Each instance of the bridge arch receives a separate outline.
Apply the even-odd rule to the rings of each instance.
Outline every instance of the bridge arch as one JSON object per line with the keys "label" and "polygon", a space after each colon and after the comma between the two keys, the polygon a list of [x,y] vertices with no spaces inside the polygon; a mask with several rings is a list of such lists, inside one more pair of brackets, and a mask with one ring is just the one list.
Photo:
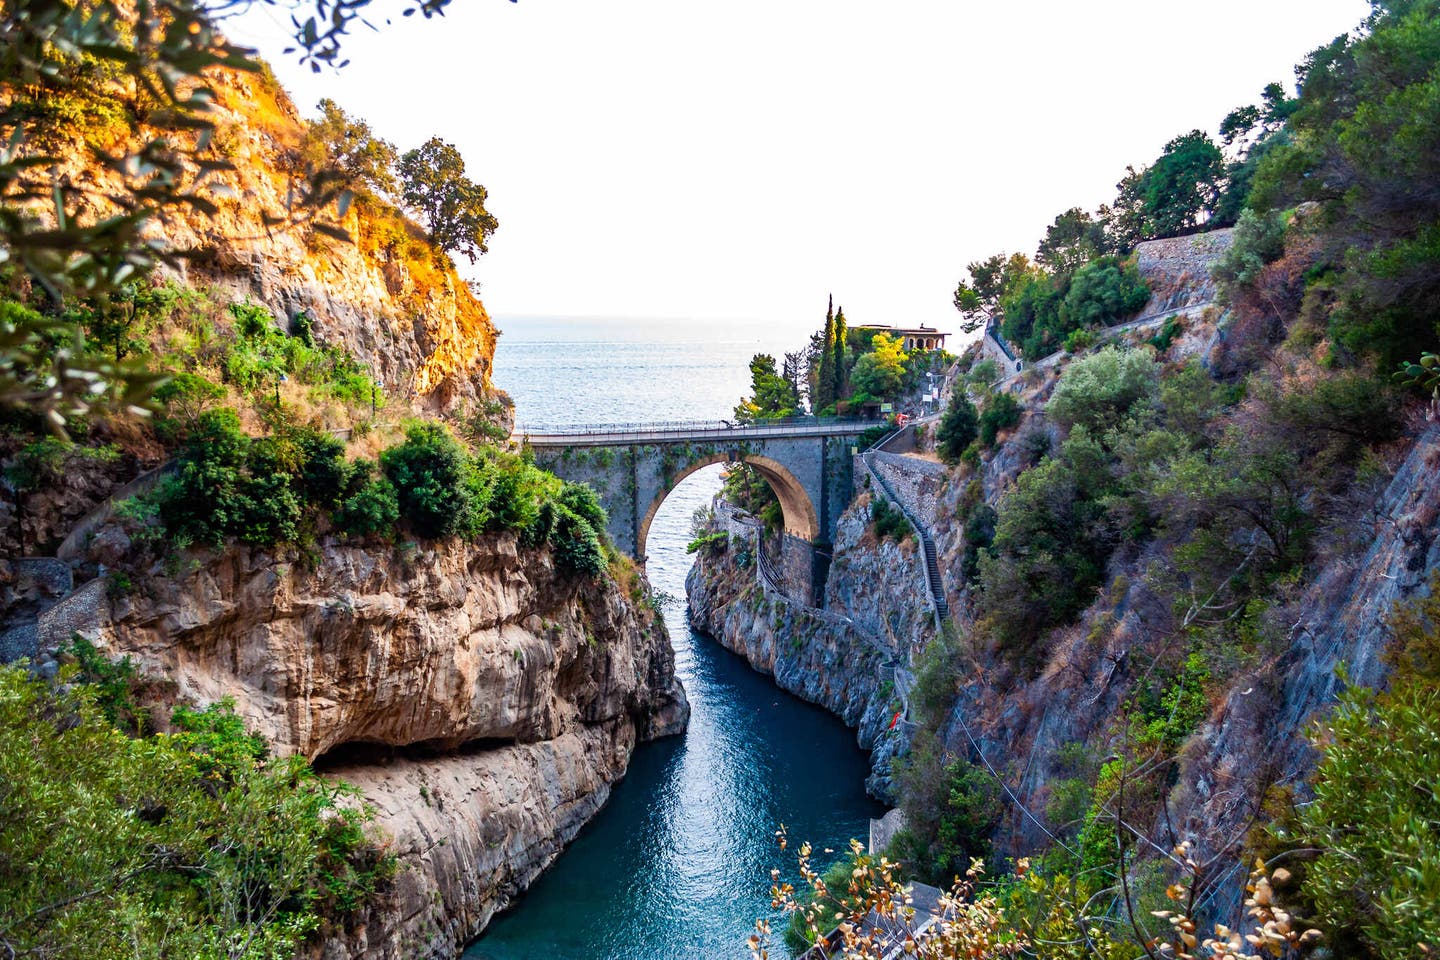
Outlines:
{"label": "bridge arch", "polygon": [[[801,481],[783,464],[771,458],[756,454],[739,454],[738,459],[754,467],[774,491],[781,506],[786,533],[811,542],[815,541],[819,534],[819,523],[815,506]],[[718,463],[735,462],[737,458],[734,451],[707,455],[680,469],[652,500],[636,532],[636,557],[642,560],[646,555],[646,544],[651,524],[662,503],[680,482],[700,469]]]}

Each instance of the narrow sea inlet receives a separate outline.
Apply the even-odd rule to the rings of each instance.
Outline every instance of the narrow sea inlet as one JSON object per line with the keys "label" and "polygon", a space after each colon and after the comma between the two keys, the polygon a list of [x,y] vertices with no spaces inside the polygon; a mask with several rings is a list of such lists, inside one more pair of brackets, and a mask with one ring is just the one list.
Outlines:
{"label": "narrow sea inlet", "polygon": [[[637,748],[627,777],[617,785],[609,803],[543,877],[466,952],[471,960],[725,958],[742,956],[755,919],[770,915],[769,870],[793,864],[775,843],[774,830],[783,821],[793,838],[840,851],[851,836],[864,839],[869,819],[882,810],[862,789],[869,765],[852,732],[826,711],[800,701],[686,623],[683,597],[691,514],[709,501],[719,486],[719,466],[697,473],[676,488],[655,518],[649,542],[648,574],[654,588],[675,597],[664,612],[693,712],[686,735]],[[554,422],[566,409],[587,420],[640,419],[644,410],[623,397],[605,399],[606,383],[578,372],[612,370],[613,382],[630,384],[641,371],[615,368],[637,363],[675,414],[644,419],[725,417],[741,391],[749,355],[770,345],[741,341],[720,351],[681,332],[640,351],[633,342],[606,341],[605,330],[576,321],[566,336],[543,343],[549,360],[578,371],[573,379],[541,374],[540,343],[526,343],[518,326],[503,341],[496,362],[496,383],[516,399],[518,420]]]}

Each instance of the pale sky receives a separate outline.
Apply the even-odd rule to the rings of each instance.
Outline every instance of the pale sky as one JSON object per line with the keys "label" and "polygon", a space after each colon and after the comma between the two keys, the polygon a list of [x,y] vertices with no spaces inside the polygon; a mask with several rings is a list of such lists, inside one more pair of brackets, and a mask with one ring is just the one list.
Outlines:
{"label": "pale sky", "polygon": [[1030,0],[1026,2],[797,0],[457,0],[442,19],[408,18],[349,40],[350,67],[314,75],[281,53],[274,10],[259,10],[228,30],[236,40],[259,46],[305,113],[330,96],[404,151],[437,134],[459,147],[501,225],[484,258],[461,271],[480,281],[491,314],[754,320],[799,339],[823,323],[826,295],[833,292],[851,323],[926,324],[955,329],[951,294],[967,262],[1005,249],[1031,252],[1054,215],[1073,205],[1092,208],[1111,199],[1126,165],[1150,163],[1170,138],[1197,127],[1213,132],[1231,107],[1252,102],[1272,79],[1293,87],[1293,66],[1311,49],[1358,24],[1369,8],[1363,0]]}

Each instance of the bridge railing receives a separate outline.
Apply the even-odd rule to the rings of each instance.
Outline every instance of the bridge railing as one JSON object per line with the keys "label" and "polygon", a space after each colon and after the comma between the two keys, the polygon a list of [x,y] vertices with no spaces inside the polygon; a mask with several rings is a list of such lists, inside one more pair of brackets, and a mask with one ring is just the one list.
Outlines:
{"label": "bridge railing", "polygon": [[746,423],[731,420],[628,422],[585,424],[517,424],[513,431],[514,436],[535,438],[550,437],[670,433],[682,434],[711,433],[769,430],[797,431],[814,430],[853,429],[859,432],[885,421],[868,418],[829,417],[789,417],[754,421]]}

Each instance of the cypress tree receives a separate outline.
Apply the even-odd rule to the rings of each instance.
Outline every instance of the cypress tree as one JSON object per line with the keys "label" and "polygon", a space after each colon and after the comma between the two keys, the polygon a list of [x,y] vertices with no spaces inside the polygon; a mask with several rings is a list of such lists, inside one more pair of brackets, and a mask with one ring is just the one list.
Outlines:
{"label": "cypress tree", "polygon": [[834,402],[845,398],[847,391],[846,387],[848,378],[845,360],[847,335],[846,324],[842,307],[836,312],[834,320],[834,335],[832,369],[833,385],[832,390]]}
{"label": "cypress tree", "polygon": [[824,344],[821,351],[818,378],[812,413],[818,415],[836,401],[833,367],[835,331],[832,294],[827,311],[824,335]]}

